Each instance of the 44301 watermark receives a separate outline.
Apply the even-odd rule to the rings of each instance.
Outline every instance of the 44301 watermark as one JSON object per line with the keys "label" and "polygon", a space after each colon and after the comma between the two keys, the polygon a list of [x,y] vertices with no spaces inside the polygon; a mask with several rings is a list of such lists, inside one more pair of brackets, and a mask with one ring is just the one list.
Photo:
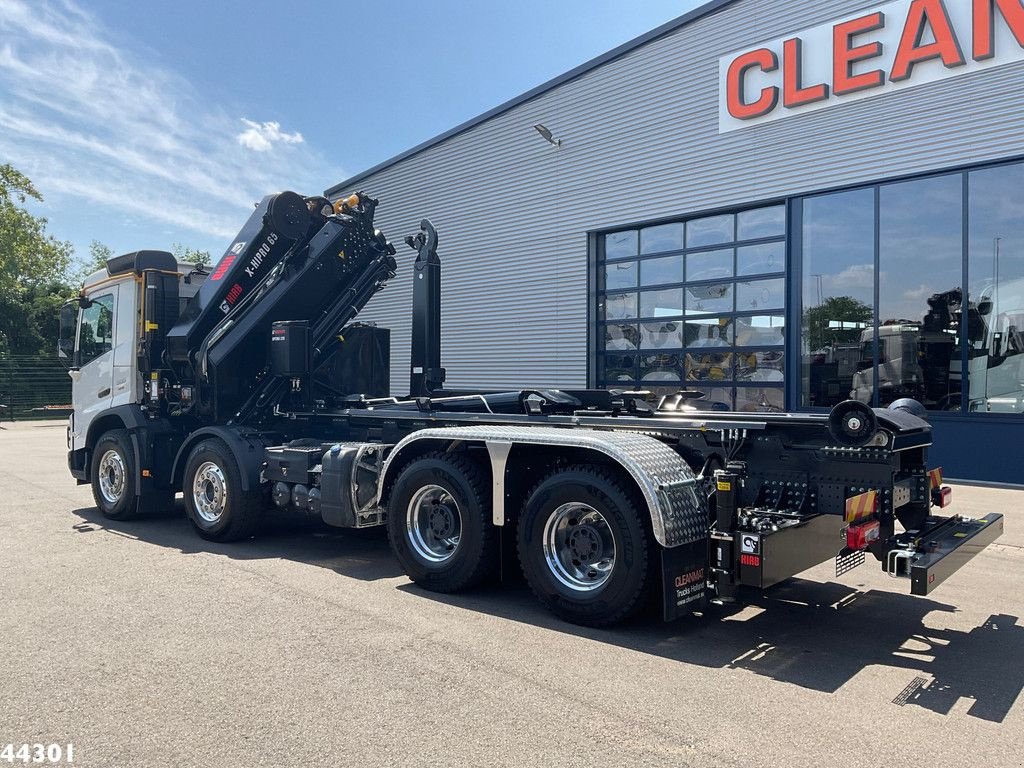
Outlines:
{"label": "44301 watermark", "polygon": [[0,745],[0,764],[74,764],[75,752],[74,745],[70,743],[63,744],[53,743],[48,744],[36,743],[28,744],[5,743]]}

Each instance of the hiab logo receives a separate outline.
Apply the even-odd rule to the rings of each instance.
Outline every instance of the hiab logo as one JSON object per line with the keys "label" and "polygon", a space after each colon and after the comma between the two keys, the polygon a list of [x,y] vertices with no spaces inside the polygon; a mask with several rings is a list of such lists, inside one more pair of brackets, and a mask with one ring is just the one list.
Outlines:
{"label": "hiab logo", "polygon": [[243,292],[243,287],[237,283],[232,286],[220,306],[221,311],[225,314],[229,312]]}

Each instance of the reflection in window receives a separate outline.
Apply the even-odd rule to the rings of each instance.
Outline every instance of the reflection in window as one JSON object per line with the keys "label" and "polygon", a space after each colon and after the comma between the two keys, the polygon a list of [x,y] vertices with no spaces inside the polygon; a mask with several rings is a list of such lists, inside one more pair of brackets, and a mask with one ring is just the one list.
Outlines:
{"label": "reflection in window", "polygon": [[634,293],[626,294],[613,294],[607,295],[604,299],[604,311],[603,316],[607,319],[628,319],[637,317],[637,295]]}
{"label": "reflection in window", "polygon": [[610,353],[605,355],[602,360],[602,369],[600,373],[603,379],[611,386],[624,383],[629,384],[636,380],[636,365],[637,359],[635,354],[616,354]]}
{"label": "reflection in window", "polygon": [[780,387],[752,387],[742,386],[736,388],[736,411],[747,412],[782,412],[784,408],[784,390]]}
{"label": "reflection in window", "polygon": [[695,403],[702,410],[709,410],[730,411],[734,409],[733,404],[734,400],[733,387],[729,386],[696,386],[688,381],[685,388],[689,391],[703,392],[704,397]]}
{"label": "reflection in window", "polygon": [[762,346],[782,346],[785,342],[785,318],[781,315],[768,315],[764,316],[737,317],[736,322],[736,345],[745,347]]}
{"label": "reflection in window", "polygon": [[640,335],[636,325],[610,324],[605,326],[604,348],[608,350],[620,351],[623,350],[635,350],[638,345]]}
{"label": "reflection in window", "polygon": [[640,263],[640,277],[642,286],[650,286],[683,283],[683,255],[662,258],[646,259]]}
{"label": "reflection in window", "polygon": [[688,347],[698,349],[731,347],[733,342],[732,336],[733,332],[733,320],[729,318],[702,318],[689,320],[686,325],[686,343]]}
{"label": "reflection in window", "polygon": [[692,381],[731,381],[733,377],[733,356],[731,352],[725,353],[701,350],[687,351],[686,362],[687,380]]}
{"label": "reflection in window", "polygon": [[672,223],[643,229],[640,234],[640,254],[648,254],[679,250],[683,249],[683,223]]}
{"label": "reflection in window", "polygon": [[734,250],[730,249],[712,251],[689,254],[686,259],[686,281],[699,281],[731,277],[733,273]]}
{"label": "reflection in window", "polygon": [[849,398],[861,359],[862,343],[873,341],[874,295],[874,265],[875,193],[872,188],[810,198],[803,200],[803,237],[802,368],[801,405],[806,406],[829,407]]}
{"label": "reflection in window", "polygon": [[[635,386],[668,395],[681,388],[702,390],[707,394],[701,408],[731,410],[737,382],[751,391],[753,386],[765,386],[769,407],[783,391],[784,378],[782,349],[784,342],[785,280],[778,277],[785,272],[786,206],[773,206],[752,211],[703,217],[682,222],[640,228],[605,236],[604,249],[609,262],[601,265],[598,282],[597,386],[618,388]],[[736,241],[762,241],[737,248]]]}
{"label": "reflection in window", "polygon": [[969,229],[968,374],[969,406],[970,411],[1015,414],[1024,413],[1024,205],[1020,193],[1024,186],[1024,164],[1015,164],[976,171],[969,174]]}
{"label": "reflection in window", "polygon": [[645,349],[680,349],[683,345],[682,320],[674,321],[646,322],[640,324],[640,348]]}
{"label": "reflection in window", "polygon": [[733,283],[721,283],[708,285],[690,286],[686,288],[686,311],[688,315],[713,314],[733,311]]}
{"label": "reflection in window", "polygon": [[[912,397],[931,410],[960,410],[961,358],[959,324],[962,278],[963,230],[962,174],[956,174],[882,186],[880,190],[879,251],[879,301],[878,358],[876,365],[862,366],[854,378],[853,396],[860,401],[885,406],[900,398]],[[876,375],[878,390],[877,400],[872,398]]]}
{"label": "reflection in window", "polygon": [[640,313],[642,317],[651,317],[651,318],[682,315],[683,309],[683,294],[682,289],[668,289],[656,291],[645,291],[640,294]]}
{"label": "reflection in window", "polygon": [[689,221],[686,226],[686,247],[690,248],[728,243],[734,241],[734,215],[728,214]]}
{"label": "reflection in window", "polygon": [[631,288],[635,288],[637,285],[638,266],[636,262],[609,263],[605,268],[605,288],[608,290],[618,290]]}
{"label": "reflection in window", "polygon": [[736,283],[736,311],[753,311],[780,310],[785,307],[785,280],[781,279],[764,280]]}
{"label": "reflection in window", "polygon": [[630,230],[621,232],[611,233],[605,236],[605,259],[627,258],[637,255],[637,250],[638,234],[636,230]]}
{"label": "reflection in window", "polygon": [[776,242],[742,247],[737,249],[737,268],[736,272],[738,276],[745,276],[783,272],[785,268],[785,242]]}
{"label": "reflection in window", "polygon": [[736,380],[746,382],[768,382],[782,384],[784,380],[784,353],[782,349],[769,351],[741,351],[736,353]]}
{"label": "reflection in window", "polygon": [[737,215],[737,241],[749,240],[781,236],[785,234],[786,222],[785,206],[779,206],[745,211]]}
{"label": "reflection in window", "polygon": [[642,355],[640,359],[640,378],[644,383],[653,382],[682,382],[682,368],[680,353],[666,353],[650,355]]}

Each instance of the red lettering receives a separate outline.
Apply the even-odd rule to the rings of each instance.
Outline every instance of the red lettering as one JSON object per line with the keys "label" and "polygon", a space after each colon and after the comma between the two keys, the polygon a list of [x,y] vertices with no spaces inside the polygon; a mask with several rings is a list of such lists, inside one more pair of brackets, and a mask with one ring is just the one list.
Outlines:
{"label": "red lettering", "polygon": [[727,78],[727,104],[730,115],[741,120],[748,120],[768,114],[777,106],[779,97],[779,87],[773,86],[763,88],[757,100],[749,103],[745,102],[745,77],[749,70],[759,69],[765,72],[772,72],[778,69],[778,60],[775,53],[767,49],[759,49],[737,57],[730,65]]}
{"label": "red lettering", "polygon": [[877,12],[835,26],[833,30],[833,92],[837,95],[843,95],[870,88],[881,86],[885,80],[885,73],[881,70],[874,70],[857,75],[853,75],[853,66],[858,63],[882,55],[883,45],[878,41],[858,46],[853,46],[853,38],[861,34],[881,29],[885,26],[885,13]]}
{"label": "red lettering", "polygon": [[973,57],[977,62],[995,57],[995,27],[994,8],[999,11],[1019,44],[1024,48],[1024,4],[1019,0],[973,0]]}
{"label": "red lettering", "polygon": [[[890,80],[896,82],[909,79],[916,64],[939,57],[947,68],[961,66],[966,63],[943,0],[914,0],[911,5],[890,75]],[[922,44],[926,31],[930,28],[936,41],[929,44]]]}
{"label": "red lettering", "polygon": [[827,99],[829,95],[829,86],[825,84],[819,84],[803,88],[802,65],[802,38],[793,38],[784,42],[783,68],[784,76],[783,101],[785,107],[792,108]]}

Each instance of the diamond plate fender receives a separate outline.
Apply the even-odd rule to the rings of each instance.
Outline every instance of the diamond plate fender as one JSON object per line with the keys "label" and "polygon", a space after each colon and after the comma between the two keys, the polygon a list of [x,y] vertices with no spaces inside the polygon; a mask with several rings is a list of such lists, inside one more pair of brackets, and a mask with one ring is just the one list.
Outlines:
{"label": "diamond plate fender", "polygon": [[627,471],[636,482],[646,502],[655,538],[663,547],[673,548],[706,539],[708,524],[707,502],[698,491],[695,476],[688,464],[669,446],[653,437],[639,433],[541,427],[481,426],[434,428],[420,430],[402,439],[389,454],[380,475],[378,499],[382,497],[391,472],[410,445],[427,440],[442,442],[462,441],[484,443],[491,457],[495,525],[503,525],[505,520],[504,500],[505,496],[504,481],[506,463],[512,445],[523,444],[572,447],[592,450],[607,456]]}

